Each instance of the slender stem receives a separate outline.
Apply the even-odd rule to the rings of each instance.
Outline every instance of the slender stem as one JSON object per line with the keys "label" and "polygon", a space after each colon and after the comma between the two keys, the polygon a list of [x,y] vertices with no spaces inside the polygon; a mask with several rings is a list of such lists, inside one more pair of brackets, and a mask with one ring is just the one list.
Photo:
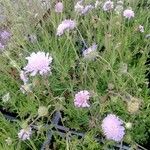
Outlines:
{"label": "slender stem", "polygon": [[81,33],[77,27],[76,28],[81,38],[82,42],[83,42],[85,47],[88,48],[87,44],[86,44],[84,39]]}
{"label": "slender stem", "polygon": [[40,117],[38,115],[33,121],[32,123],[31,121],[31,124],[29,126],[33,125]]}
{"label": "slender stem", "polygon": [[137,143],[136,144],[137,146],[144,150],[149,150],[143,147]]}

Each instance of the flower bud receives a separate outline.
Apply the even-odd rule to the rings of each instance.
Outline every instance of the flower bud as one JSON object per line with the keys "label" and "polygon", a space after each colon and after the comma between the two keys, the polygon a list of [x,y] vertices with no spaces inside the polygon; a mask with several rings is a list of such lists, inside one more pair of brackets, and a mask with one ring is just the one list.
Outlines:
{"label": "flower bud", "polygon": [[140,108],[140,104],[141,104],[140,100],[136,99],[137,98],[132,97],[130,101],[127,102],[127,109],[129,113],[133,114],[137,112]]}
{"label": "flower bud", "polygon": [[127,122],[125,125],[125,126],[127,129],[131,129],[132,127],[132,123],[131,122]]}
{"label": "flower bud", "polygon": [[40,118],[41,117],[48,115],[48,108],[44,106],[40,106],[38,110],[38,114]]}

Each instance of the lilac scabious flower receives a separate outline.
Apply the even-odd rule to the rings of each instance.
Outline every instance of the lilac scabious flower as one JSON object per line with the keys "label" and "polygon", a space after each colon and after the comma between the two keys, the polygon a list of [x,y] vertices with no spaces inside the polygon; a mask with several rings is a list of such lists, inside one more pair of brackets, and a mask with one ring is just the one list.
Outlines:
{"label": "lilac scabious flower", "polygon": [[8,31],[5,31],[1,32],[1,37],[3,40],[7,40],[10,36],[10,33]]}
{"label": "lilac scabious flower", "polygon": [[125,18],[130,19],[134,17],[135,16],[134,11],[133,11],[130,9],[126,9],[125,11],[124,9],[123,15]]}
{"label": "lilac scabious flower", "polygon": [[63,7],[64,9],[63,4],[62,2],[57,2],[55,6],[55,12],[59,13],[63,12]]}
{"label": "lilac scabious flower", "polygon": [[31,57],[26,57],[26,58],[28,61],[28,63],[26,67],[24,67],[25,73],[31,73],[31,76],[35,76],[38,72],[41,75],[47,74],[49,71],[51,74],[51,66],[50,66],[52,62],[52,57],[48,55],[50,54],[48,53],[47,53],[39,51],[40,52],[35,53],[34,51],[30,56]]}
{"label": "lilac scabious flower", "polygon": [[63,34],[65,34],[63,33],[67,30],[73,30],[76,26],[76,25],[75,21],[74,21],[70,19],[62,21],[60,25],[58,26],[56,35],[59,36],[61,36]]}
{"label": "lilac scabious flower", "polygon": [[29,127],[25,129],[21,129],[19,133],[18,134],[19,139],[23,140],[24,141],[28,139],[29,141],[31,134],[32,136],[32,131],[31,127]]}
{"label": "lilac scabious flower", "polygon": [[86,90],[82,90],[84,91],[81,91],[76,94],[75,93],[74,105],[77,107],[90,107],[90,105],[88,103],[90,97],[90,93]]}
{"label": "lilac scabious flower", "polygon": [[110,0],[109,0],[105,2],[103,6],[103,10],[105,11],[109,11],[113,9],[114,7],[114,3]]}
{"label": "lilac scabious flower", "polygon": [[94,43],[92,46],[83,51],[83,56],[86,60],[87,59],[91,60],[92,58],[92,60],[95,59],[98,54],[97,50],[96,52],[97,48],[97,44]]}
{"label": "lilac scabious flower", "polygon": [[25,72],[21,70],[20,73],[20,79],[25,83],[29,82],[28,81],[28,78]]}
{"label": "lilac scabious flower", "polygon": [[122,120],[117,117],[117,116],[113,114],[111,114],[107,115],[103,120],[102,123],[101,127],[102,125],[102,128],[103,132],[107,139],[117,141],[115,142],[119,142],[123,139],[125,132],[125,128],[122,126],[123,122]]}

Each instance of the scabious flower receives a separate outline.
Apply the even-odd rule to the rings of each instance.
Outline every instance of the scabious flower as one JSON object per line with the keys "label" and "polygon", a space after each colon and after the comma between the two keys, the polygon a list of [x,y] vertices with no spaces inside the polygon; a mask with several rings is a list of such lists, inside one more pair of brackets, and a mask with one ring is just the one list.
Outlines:
{"label": "scabious flower", "polygon": [[124,9],[123,15],[125,18],[130,19],[134,17],[135,16],[134,11],[133,11],[130,9],[126,9],[125,11]]}
{"label": "scabious flower", "polygon": [[71,20],[72,19],[68,19],[63,21],[62,21],[60,25],[58,26],[56,35],[58,36],[62,36],[60,35],[65,34],[63,33],[67,30],[73,30],[76,26],[76,25],[75,21]]}
{"label": "scabious flower", "polygon": [[64,9],[63,4],[62,2],[57,2],[55,6],[55,12],[59,13],[63,12],[63,7]]}
{"label": "scabious flower", "polygon": [[0,34],[2,39],[5,40],[6,40],[10,37],[10,33],[7,31],[2,31],[4,32],[0,32],[2,33]]}
{"label": "scabious flower", "polygon": [[28,78],[25,72],[21,70],[20,73],[20,79],[25,83],[29,82],[28,81]]}
{"label": "scabious flower", "polygon": [[123,139],[125,132],[125,128],[121,125],[123,125],[123,121],[117,117],[117,116],[113,114],[111,114],[107,115],[103,120],[102,123],[101,127],[102,125],[102,129],[104,134],[108,140],[113,140],[117,142],[119,142]]}
{"label": "scabious flower", "polygon": [[144,26],[140,25],[139,24],[138,30],[139,28],[139,31],[143,33],[144,31]]}
{"label": "scabious flower", "polygon": [[32,136],[32,131],[31,127],[27,127],[29,128],[21,129],[20,132],[18,134],[19,139],[23,140],[24,141],[28,139],[29,141],[31,134]]}
{"label": "scabious flower", "polygon": [[90,105],[88,103],[90,97],[90,93],[86,90],[82,90],[84,91],[81,91],[76,94],[75,93],[74,105],[77,107],[90,107]]}
{"label": "scabious flower", "polygon": [[48,55],[50,54],[48,53],[47,53],[39,51],[39,52],[36,53],[34,52],[28,57],[25,58],[28,60],[28,63],[26,67],[24,67],[25,73],[31,73],[31,76],[35,76],[38,72],[41,75],[48,74],[49,71],[51,74],[51,66],[50,66],[52,62],[52,57]]}
{"label": "scabious flower", "polygon": [[97,48],[97,45],[94,43],[92,46],[83,51],[83,56],[85,59],[89,59],[90,60],[96,58],[96,57],[98,54],[97,50],[96,52]]}
{"label": "scabious flower", "polygon": [[113,9],[114,7],[114,3],[110,0],[108,0],[104,3],[103,8],[104,11],[109,11]]}

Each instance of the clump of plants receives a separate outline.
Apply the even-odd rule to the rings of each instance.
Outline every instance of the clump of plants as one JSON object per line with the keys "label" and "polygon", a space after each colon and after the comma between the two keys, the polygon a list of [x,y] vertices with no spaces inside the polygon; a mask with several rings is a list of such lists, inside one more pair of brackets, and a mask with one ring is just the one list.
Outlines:
{"label": "clump of plants", "polygon": [[[149,35],[150,31],[149,26],[149,19],[148,2],[142,1],[129,1],[107,0],[101,1],[97,0],[91,1],[84,0],[76,1],[67,0],[63,1],[52,1],[50,7],[43,18],[39,18],[36,24],[32,26],[28,15],[17,14],[14,10],[8,10],[9,6],[5,5],[6,16],[11,12],[15,20],[11,20],[8,16],[7,25],[3,23],[0,30],[0,61],[1,65],[0,70],[0,82],[1,112],[0,123],[1,127],[0,132],[1,149],[19,149],[23,150],[30,149],[40,149],[44,141],[48,140],[47,133],[51,131],[53,134],[53,138],[49,147],[52,149],[67,149],[76,150],[85,149],[89,150],[106,149],[119,143],[122,145],[125,143],[136,149],[138,146],[141,148],[148,143],[150,136],[150,116],[149,107],[150,103],[149,96],[149,81],[147,75],[149,72]],[[55,112],[61,112],[61,120],[58,124],[71,130],[84,133],[84,137],[80,138],[76,135],[70,136],[69,132],[65,132],[65,136],[60,136],[57,131],[53,133],[54,124],[52,124],[52,119]],[[103,142],[99,143],[96,138],[99,137]],[[22,4],[23,8],[26,7],[24,1]],[[21,21],[18,21],[19,16]]]}

